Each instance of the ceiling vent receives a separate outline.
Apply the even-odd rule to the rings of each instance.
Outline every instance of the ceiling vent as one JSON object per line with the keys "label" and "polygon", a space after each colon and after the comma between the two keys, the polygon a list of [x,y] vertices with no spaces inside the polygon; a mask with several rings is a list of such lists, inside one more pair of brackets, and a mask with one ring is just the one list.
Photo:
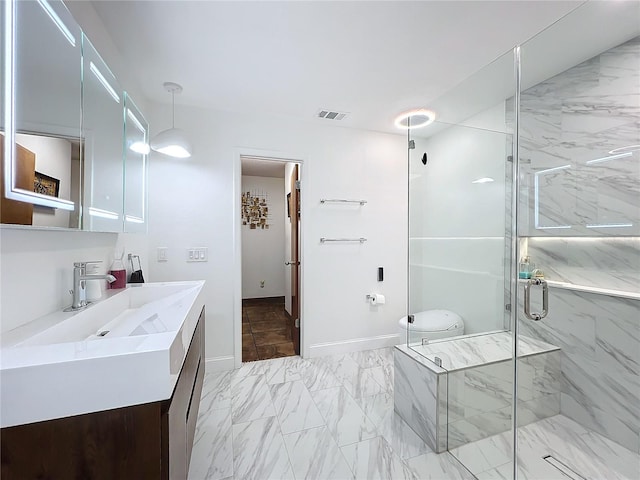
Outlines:
{"label": "ceiling vent", "polygon": [[317,114],[317,117],[326,119],[331,120],[340,120],[344,119],[347,115],[348,114],[344,112],[340,112],[329,110],[319,110]]}

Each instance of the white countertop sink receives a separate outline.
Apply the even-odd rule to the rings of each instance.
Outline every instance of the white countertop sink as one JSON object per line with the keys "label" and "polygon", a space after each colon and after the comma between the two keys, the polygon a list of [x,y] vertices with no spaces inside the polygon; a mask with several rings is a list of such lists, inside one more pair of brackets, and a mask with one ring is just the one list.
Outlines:
{"label": "white countertop sink", "polygon": [[161,400],[170,398],[204,304],[202,299],[203,281],[128,285],[126,289],[108,291],[107,297],[78,312],[55,312],[37,319],[2,335],[0,342],[0,426],[5,427]]}

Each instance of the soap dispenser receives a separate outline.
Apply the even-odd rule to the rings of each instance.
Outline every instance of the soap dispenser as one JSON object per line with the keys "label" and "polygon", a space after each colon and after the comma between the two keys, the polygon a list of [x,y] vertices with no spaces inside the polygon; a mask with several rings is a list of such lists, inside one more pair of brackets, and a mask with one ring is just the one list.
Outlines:
{"label": "soap dispenser", "polygon": [[531,265],[529,256],[526,256],[520,261],[519,266],[519,278],[522,279],[530,279],[531,277],[532,266]]}
{"label": "soap dispenser", "polygon": [[115,253],[113,262],[110,269],[110,274],[117,279],[109,285],[111,289],[118,289],[126,287],[126,270],[123,263],[124,249]]}

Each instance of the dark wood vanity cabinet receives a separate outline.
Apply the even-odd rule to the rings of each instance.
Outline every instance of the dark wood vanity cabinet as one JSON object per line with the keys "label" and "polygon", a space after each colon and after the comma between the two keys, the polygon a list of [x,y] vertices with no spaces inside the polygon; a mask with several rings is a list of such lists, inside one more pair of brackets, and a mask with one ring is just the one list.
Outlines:
{"label": "dark wood vanity cabinet", "polygon": [[186,357],[171,400],[164,405],[165,409],[162,416],[162,428],[163,436],[162,441],[163,453],[162,457],[163,463],[162,470],[169,473],[168,477],[164,476],[161,478],[180,479],[186,478],[192,449],[204,376],[204,309],[203,311]]}
{"label": "dark wood vanity cabinet", "polygon": [[0,431],[1,480],[18,479],[98,479],[102,480],[129,479],[163,479],[182,480],[187,478],[204,375],[204,331],[205,321],[203,308],[171,398],[168,400],[5,428]]}

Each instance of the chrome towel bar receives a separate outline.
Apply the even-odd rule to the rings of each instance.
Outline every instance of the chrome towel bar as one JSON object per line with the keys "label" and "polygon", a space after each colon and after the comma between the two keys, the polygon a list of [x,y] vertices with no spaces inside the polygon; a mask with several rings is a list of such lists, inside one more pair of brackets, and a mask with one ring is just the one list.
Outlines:
{"label": "chrome towel bar", "polygon": [[362,244],[363,243],[367,241],[367,239],[362,237],[358,238],[331,238],[321,237],[320,239],[320,243],[335,242],[358,242]]}
{"label": "chrome towel bar", "polygon": [[366,204],[368,202],[365,200],[358,200],[338,199],[321,199],[320,202],[321,204],[330,203],[356,203],[361,205],[361,206]]}

